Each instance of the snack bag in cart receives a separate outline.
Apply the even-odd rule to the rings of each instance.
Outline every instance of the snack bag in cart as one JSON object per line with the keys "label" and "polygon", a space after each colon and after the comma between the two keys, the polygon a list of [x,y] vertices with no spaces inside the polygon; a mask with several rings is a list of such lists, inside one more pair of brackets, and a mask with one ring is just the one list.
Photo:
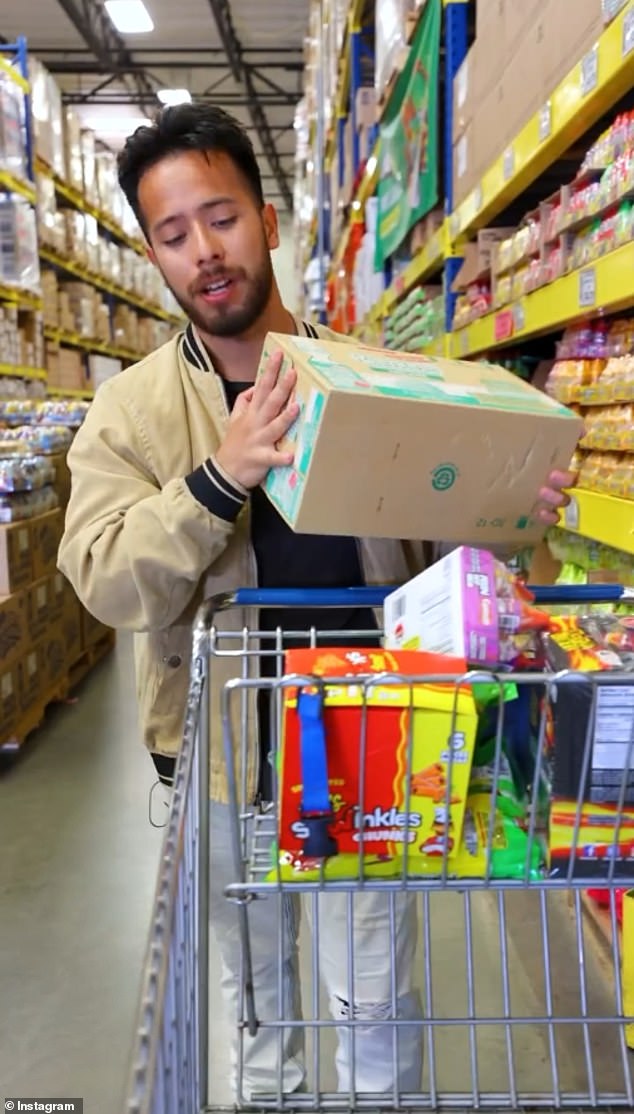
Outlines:
{"label": "snack bag in cart", "polygon": [[[329,877],[357,875],[361,842],[364,850],[363,872],[388,875],[401,871],[406,847],[408,873],[427,873],[425,862],[456,854],[460,846],[478,719],[472,688],[452,682],[434,684],[378,683],[366,689],[349,681],[392,673],[404,678],[445,675],[461,678],[467,671],[464,659],[417,652],[339,649],[291,650],[286,655],[285,674],[334,679],[341,676],[342,683],[285,689],[283,727],[280,761],[279,862],[285,878],[311,871],[327,862]],[[361,770],[361,742],[365,719],[365,754]]]}

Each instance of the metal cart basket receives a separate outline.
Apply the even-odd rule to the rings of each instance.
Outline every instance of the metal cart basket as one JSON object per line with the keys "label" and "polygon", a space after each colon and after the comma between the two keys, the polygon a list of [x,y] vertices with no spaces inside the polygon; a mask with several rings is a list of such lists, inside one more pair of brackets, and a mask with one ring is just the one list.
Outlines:
{"label": "metal cart basket", "polygon": [[[306,592],[245,590],[209,601],[197,619],[183,744],[178,757],[154,903],[125,1114],[200,1114],[202,1110],[397,1111],[634,1109],[634,921],[629,906],[621,927],[616,898],[634,884],[634,672],[405,675],[381,665],[377,631],[272,630],[260,620],[266,608],[380,608],[386,593],[378,588]],[[318,793],[303,797],[299,834],[307,843],[299,854],[280,832],[289,793],[278,753],[286,716],[304,692],[324,700],[336,687],[356,703],[355,768],[365,772],[375,761],[371,731],[378,694],[398,694],[406,743],[399,784],[405,786],[399,808],[382,810],[376,822],[391,825],[392,861],[373,844],[374,805],[364,772],[345,828],[356,850],[324,859],[338,828]],[[477,705],[479,733],[485,720],[489,754],[478,801],[453,839],[450,821],[465,735],[460,716]],[[445,711],[444,770],[418,771],[414,724],[420,686],[443,694]],[[288,673],[285,651],[299,645],[357,648],[349,675]],[[589,605],[626,596],[620,587],[533,589],[538,604]],[[518,859],[500,858],[515,805],[505,801],[511,747],[514,769],[525,773]],[[563,746],[557,732],[566,733],[567,761],[575,764],[577,793],[563,804],[552,804],[553,746]],[[584,914],[585,890],[597,886],[607,894],[612,946],[600,948]],[[436,844],[427,840],[426,867],[421,871],[414,817],[421,792],[433,798]],[[265,804],[253,793],[258,731],[267,730],[272,753]],[[615,774],[605,796],[612,802],[607,814],[588,790],[598,754]],[[302,760],[328,788],[323,749],[306,742]],[[227,803],[209,803],[210,765],[217,771],[219,742]],[[219,964],[219,955],[230,938],[240,960],[233,970]],[[363,670],[363,646],[378,648],[374,671]],[[553,824],[563,831],[564,854],[553,854]],[[587,840],[591,823],[606,830],[599,846]],[[455,866],[462,852],[479,864],[467,870]],[[215,912],[222,913],[221,938],[214,935]],[[231,1009],[224,1005],[220,986],[234,998]],[[240,622],[222,623],[239,608]]]}

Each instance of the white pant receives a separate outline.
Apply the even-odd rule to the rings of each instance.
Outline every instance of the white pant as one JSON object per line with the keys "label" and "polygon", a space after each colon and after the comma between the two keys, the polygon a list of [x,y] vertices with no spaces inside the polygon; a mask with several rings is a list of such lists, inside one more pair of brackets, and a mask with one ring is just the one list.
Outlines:
{"label": "white pant", "polygon": [[[422,1036],[421,1025],[392,1027],[389,1019],[421,1020],[421,1000],[412,983],[417,936],[417,914],[413,894],[354,893],[321,893],[315,901],[306,894],[305,907],[317,947],[320,976],[329,997],[333,1020],[367,1020],[368,1024],[353,1027],[338,1025],[336,1062],[339,1090],[378,1093],[389,1091],[395,1084],[405,1092],[421,1090]],[[243,1094],[237,1096],[239,1102],[250,1102],[257,1093],[277,1093],[280,1067],[280,1019],[293,1020],[302,1018],[298,965],[299,900],[292,896],[271,895],[249,903],[248,910],[257,1021],[276,1021],[273,1028],[261,1028],[254,1037],[245,1036],[242,1066]],[[240,977],[240,941],[236,906],[224,897],[225,887],[236,880],[230,844],[230,818],[227,806],[211,804],[211,932],[222,959],[222,985],[232,1030],[236,1032]],[[284,1029],[281,1047],[283,1093],[301,1089],[305,1080],[303,1028]],[[351,1010],[348,953],[350,906],[352,910],[353,970],[353,1006]],[[354,1038],[355,1080],[351,1081],[351,1047]],[[306,1003],[304,1016],[311,1017],[312,1003]],[[237,1065],[237,1047],[234,1041],[233,1068]]]}

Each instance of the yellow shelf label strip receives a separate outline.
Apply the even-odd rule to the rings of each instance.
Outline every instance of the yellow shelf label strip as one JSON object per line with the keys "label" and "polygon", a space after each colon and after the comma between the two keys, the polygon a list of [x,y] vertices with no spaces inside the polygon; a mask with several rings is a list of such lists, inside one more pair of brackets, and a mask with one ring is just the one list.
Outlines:
{"label": "yellow shelf label strip", "polygon": [[570,493],[572,502],[562,515],[560,525],[571,532],[634,556],[634,502],[626,499],[581,489],[576,489]]}
{"label": "yellow shelf label strip", "polygon": [[460,235],[483,226],[496,216],[562,155],[634,85],[634,36],[631,31],[634,8],[634,0],[630,0],[624,10],[603,32],[593,50],[580,60],[539,111],[534,115],[483,176],[479,184],[450,217],[450,231],[454,242]]}
{"label": "yellow shelf label strip", "polygon": [[451,354],[456,358],[465,358],[491,350],[511,346],[520,340],[554,331],[591,314],[617,312],[634,304],[634,242],[630,242],[581,269],[576,270],[506,306],[479,319],[451,334]]}

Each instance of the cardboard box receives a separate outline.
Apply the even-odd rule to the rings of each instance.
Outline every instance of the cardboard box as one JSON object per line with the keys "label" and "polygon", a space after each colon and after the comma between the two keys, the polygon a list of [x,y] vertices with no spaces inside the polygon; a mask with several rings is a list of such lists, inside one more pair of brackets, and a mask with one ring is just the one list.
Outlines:
{"label": "cardboard box", "polygon": [[9,595],[29,585],[34,580],[31,541],[31,533],[27,522],[17,522],[12,524],[0,525],[0,595]]}
{"label": "cardboard box", "polygon": [[31,586],[26,592],[27,600],[27,617],[29,642],[38,642],[46,636],[49,625],[50,587],[50,578],[46,578]]}
{"label": "cardboard box", "polygon": [[66,675],[67,671],[67,664],[61,627],[51,628],[39,646],[42,677],[42,687],[45,694],[50,694]]}
{"label": "cardboard box", "polygon": [[81,605],[68,585],[60,627],[63,642],[67,669],[71,668],[81,656],[82,646]]}
{"label": "cardboard box", "polygon": [[68,582],[61,572],[59,572],[49,578],[49,628],[61,624],[70,586]]}
{"label": "cardboard box", "polygon": [[271,470],[263,486],[272,502],[294,530],[303,533],[456,541],[465,544],[511,543],[528,544],[540,538],[545,530],[531,517],[539,492],[551,469],[567,468],[583,428],[578,417],[503,368],[270,333],[265,340],[262,367],[274,349],[282,349],[284,370],[293,365],[298,375],[296,394],[301,414],[282,444],[296,454],[293,467]]}
{"label": "cardboard box", "polygon": [[483,168],[482,161],[478,154],[475,139],[476,122],[472,121],[467,127],[464,133],[453,148],[453,204],[454,208],[462,202],[477,185]]}
{"label": "cardboard box", "polygon": [[28,713],[34,708],[45,694],[41,652],[40,647],[34,646],[27,652],[23,656],[18,663],[17,669],[19,710],[21,715]]}
{"label": "cardboard box", "polygon": [[0,670],[0,747],[12,741],[18,724],[19,680],[17,666],[13,665]]}
{"label": "cardboard box", "polygon": [[452,293],[461,292],[480,279],[491,272],[493,251],[498,243],[514,233],[515,227],[511,228],[500,228],[484,229],[478,232],[476,242],[464,244],[463,253],[464,259],[463,264],[452,286]]}
{"label": "cardboard box", "polygon": [[473,51],[470,51],[457,72],[453,87],[453,106],[452,139],[455,146],[473,117],[474,104],[470,80],[472,71]]}
{"label": "cardboard box", "polygon": [[385,644],[387,649],[425,651],[465,658],[468,664],[495,667],[501,663],[499,618],[497,601],[495,560],[489,552],[460,546],[387,597],[384,606],[385,628]]}
{"label": "cardboard box", "polygon": [[63,517],[60,510],[56,510],[32,520],[30,524],[31,543],[33,567],[33,580],[37,581],[54,573],[56,569],[58,551],[63,531]]}
{"label": "cardboard box", "polygon": [[500,43],[503,32],[506,0],[476,0],[476,39],[487,37],[492,35],[497,37]]}
{"label": "cardboard box", "polygon": [[27,599],[25,593],[21,592],[0,598],[0,670],[18,659],[24,652],[29,642],[29,635],[27,611]]}

